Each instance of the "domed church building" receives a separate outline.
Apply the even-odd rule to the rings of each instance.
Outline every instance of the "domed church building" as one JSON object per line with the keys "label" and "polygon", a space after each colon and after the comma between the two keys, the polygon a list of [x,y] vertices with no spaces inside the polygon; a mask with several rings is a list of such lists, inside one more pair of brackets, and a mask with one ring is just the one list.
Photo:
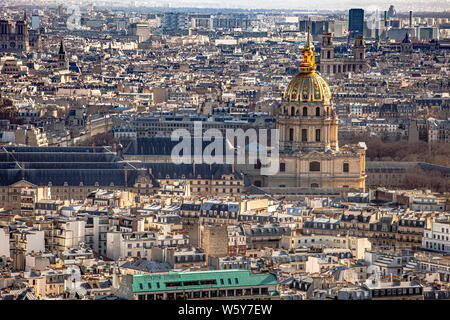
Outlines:
{"label": "domed church building", "polygon": [[347,145],[340,147],[338,139],[338,119],[332,103],[332,94],[326,81],[316,72],[315,55],[315,50],[311,48],[309,28],[306,46],[302,51],[302,60],[300,66],[300,71],[288,84],[283,94],[281,108],[277,109],[277,126],[280,138],[280,167],[278,175],[249,177],[253,184],[264,189],[278,189],[276,193],[283,193],[281,188],[294,188],[309,189],[313,188],[328,189],[343,189],[363,191],[365,187],[365,161],[366,145],[362,142],[356,145]]}

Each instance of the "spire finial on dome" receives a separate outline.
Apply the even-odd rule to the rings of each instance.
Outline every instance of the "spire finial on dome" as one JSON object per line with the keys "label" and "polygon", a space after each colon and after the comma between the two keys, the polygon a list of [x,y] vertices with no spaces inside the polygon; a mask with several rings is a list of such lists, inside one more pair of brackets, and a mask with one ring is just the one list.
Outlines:
{"label": "spire finial on dome", "polygon": [[307,37],[306,49],[310,49],[310,20],[308,20]]}
{"label": "spire finial on dome", "polygon": [[310,30],[310,19],[308,22],[307,40],[306,45],[302,51],[302,62],[300,66],[301,71],[304,73],[312,72],[316,69],[315,58],[315,49],[311,49]]}

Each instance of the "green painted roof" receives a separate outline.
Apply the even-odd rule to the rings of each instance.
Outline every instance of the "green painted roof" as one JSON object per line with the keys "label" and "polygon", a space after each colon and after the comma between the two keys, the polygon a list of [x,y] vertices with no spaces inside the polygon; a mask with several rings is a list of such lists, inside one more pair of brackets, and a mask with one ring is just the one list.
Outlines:
{"label": "green painted roof", "polygon": [[132,289],[133,293],[146,292],[154,292],[170,290],[187,290],[198,289],[238,287],[247,286],[277,285],[277,279],[275,275],[271,274],[252,274],[247,270],[215,270],[211,271],[197,271],[175,272],[153,273],[138,275],[134,275],[133,280]]}

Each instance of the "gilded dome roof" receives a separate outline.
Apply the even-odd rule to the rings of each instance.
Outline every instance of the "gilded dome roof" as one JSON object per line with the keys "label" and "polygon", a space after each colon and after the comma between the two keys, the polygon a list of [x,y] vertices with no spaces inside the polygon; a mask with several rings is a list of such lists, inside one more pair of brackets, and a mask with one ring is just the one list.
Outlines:
{"label": "gilded dome roof", "polygon": [[298,101],[302,102],[311,101],[329,101],[331,98],[331,92],[329,87],[325,80],[317,73],[313,72],[314,73],[307,74],[299,73],[291,80],[287,86],[283,95],[283,101]]}
{"label": "gilded dome roof", "polygon": [[331,98],[331,92],[329,87],[325,80],[320,75],[315,72],[316,67],[315,60],[315,50],[310,48],[310,39],[309,26],[308,29],[307,43],[302,52],[302,62],[300,65],[300,72],[290,81],[285,90],[283,96],[283,101],[297,101],[301,102],[314,101],[312,102],[321,101],[329,101]]}

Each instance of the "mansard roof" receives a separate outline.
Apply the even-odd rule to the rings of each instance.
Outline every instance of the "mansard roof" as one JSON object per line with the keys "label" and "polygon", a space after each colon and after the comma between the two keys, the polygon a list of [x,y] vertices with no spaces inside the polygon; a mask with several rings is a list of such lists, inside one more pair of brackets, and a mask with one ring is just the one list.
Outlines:
{"label": "mansard roof", "polygon": [[234,172],[232,165],[208,164],[186,164],[164,163],[148,163],[120,161],[114,152],[109,151],[109,147],[94,148],[90,147],[10,147],[0,148],[0,185],[9,186],[19,181],[24,180],[39,186],[46,186],[50,183],[54,186],[81,186],[108,186],[112,185],[116,186],[131,187],[136,183],[138,178],[143,175],[152,181],[153,186],[158,186],[156,179],[220,179],[225,175],[231,175],[235,179],[243,179],[242,175]]}
{"label": "mansard roof", "polygon": [[[33,169],[0,169],[1,185],[7,186],[11,185],[20,180],[24,180],[39,186],[46,186],[50,184],[53,186],[64,186],[66,182],[68,186],[96,186],[109,186],[112,184],[115,186],[132,187],[139,175],[143,175],[150,176],[146,170],[124,170],[120,168],[114,169],[78,169],[74,168],[65,170],[57,169],[41,169],[37,170]],[[153,185],[157,185],[155,180]]]}
{"label": "mansard roof", "polygon": [[[142,138],[138,138],[130,143],[125,149],[124,154],[127,155],[143,155],[166,156],[170,156],[174,147],[179,144],[181,140],[177,141],[171,141],[171,137],[144,137]],[[202,147],[201,150],[204,150],[212,141],[208,141],[199,139]],[[194,138],[192,138],[191,149],[191,154],[194,155],[194,149],[195,143]],[[225,155],[227,151],[226,150],[226,144],[222,143],[223,147],[222,154]]]}
{"label": "mansard roof", "polygon": [[174,179],[220,179],[224,175],[232,175],[236,179],[242,179],[242,175],[233,171],[232,165],[224,164],[195,164],[195,172],[193,164],[178,164],[167,162],[162,163],[132,163],[136,166],[151,169],[152,175],[157,179]]}

